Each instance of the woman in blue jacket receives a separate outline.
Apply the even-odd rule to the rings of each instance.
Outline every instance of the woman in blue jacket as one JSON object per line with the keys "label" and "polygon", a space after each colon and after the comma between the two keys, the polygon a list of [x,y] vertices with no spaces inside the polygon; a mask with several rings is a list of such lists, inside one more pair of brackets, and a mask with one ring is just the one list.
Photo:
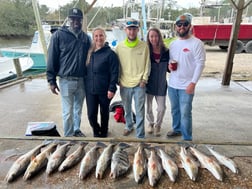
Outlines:
{"label": "woman in blue jacket", "polygon": [[[87,71],[85,79],[86,95],[87,109],[89,122],[93,130],[93,137],[107,137],[108,133],[109,111],[109,107],[111,100],[114,96],[117,89],[116,85],[118,80],[119,66],[119,61],[117,56],[113,50],[109,46],[105,41],[106,37],[105,31],[101,28],[95,28],[93,31],[93,42],[92,46],[89,51],[87,60],[86,65]],[[98,110],[100,107],[100,125],[97,120],[98,114]]]}

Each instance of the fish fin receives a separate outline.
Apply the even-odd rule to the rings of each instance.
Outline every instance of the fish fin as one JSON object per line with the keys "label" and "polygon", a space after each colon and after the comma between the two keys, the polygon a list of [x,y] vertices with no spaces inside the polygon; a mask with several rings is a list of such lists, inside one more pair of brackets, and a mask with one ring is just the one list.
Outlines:
{"label": "fish fin", "polygon": [[[200,162],[199,163],[198,159],[195,159],[195,161],[197,165],[197,166],[201,168],[202,166]],[[204,166],[204,168],[205,168],[205,167]]]}
{"label": "fish fin", "polygon": [[187,149],[187,148],[192,147],[194,147],[196,145],[190,142],[183,141],[181,142],[176,143],[178,144],[178,145],[183,147]]}
{"label": "fish fin", "polygon": [[108,146],[104,143],[99,141],[96,143],[96,146],[99,148],[104,148]]}
{"label": "fish fin", "polygon": [[88,145],[88,142],[83,142],[83,141],[79,143],[79,145],[84,147],[84,146]]}
{"label": "fish fin", "polygon": [[207,148],[214,149],[214,147],[209,145],[205,145]]}
{"label": "fish fin", "polygon": [[43,142],[43,143],[45,146],[53,142],[53,140],[45,139]]}
{"label": "fish fin", "polygon": [[46,156],[48,160],[49,159],[52,153],[53,152],[46,152]]}
{"label": "fish fin", "polygon": [[20,153],[18,154],[14,154],[9,156],[4,159],[4,161],[8,161],[8,160],[13,158],[17,159],[17,157],[19,157],[25,154],[26,153]]}
{"label": "fish fin", "polygon": [[118,145],[118,147],[123,149],[131,147],[131,145],[129,145],[129,144],[124,142],[120,142]]}

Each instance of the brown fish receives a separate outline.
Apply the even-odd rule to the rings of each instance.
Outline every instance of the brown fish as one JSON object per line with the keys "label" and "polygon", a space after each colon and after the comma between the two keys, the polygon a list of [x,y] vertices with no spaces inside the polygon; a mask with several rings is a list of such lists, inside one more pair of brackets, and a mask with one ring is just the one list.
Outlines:
{"label": "brown fish", "polygon": [[182,166],[191,180],[196,181],[198,173],[199,167],[199,165],[194,158],[186,149],[186,148],[181,146],[181,150],[179,156],[180,154],[180,158]]}
{"label": "brown fish", "polygon": [[114,179],[120,176],[126,174],[130,167],[130,162],[128,158],[128,154],[124,149],[129,147],[129,145],[125,143],[120,143],[118,147],[115,152],[114,152],[112,156],[111,167],[110,178]]}
{"label": "brown fish", "polygon": [[73,144],[70,142],[67,143],[62,145],[58,145],[56,150],[55,150],[53,154],[50,155],[48,161],[46,169],[46,173],[49,174],[50,174],[56,169],[57,169],[62,162],[66,157],[67,152],[69,151],[70,147]]}
{"label": "brown fish", "polygon": [[98,143],[88,151],[85,155],[81,161],[81,163],[79,173],[79,177],[82,181],[90,172],[90,171],[94,169],[97,163],[97,161],[100,155],[99,149],[102,147]]}
{"label": "brown fish", "polygon": [[144,177],[147,173],[147,157],[144,148],[144,144],[142,143],[141,142],[137,150],[134,155],[133,165],[133,169],[134,177],[136,182],[139,183],[143,180]]}
{"label": "brown fish", "polygon": [[45,150],[44,150],[34,158],[33,157],[30,163],[27,168],[23,177],[24,180],[28,180],[30,178],[40,170],[46,166],[48,161],[48,158],[47,158],[55,149],[57,145],[56,143],[51,143],[51,144],[47,146]]}
{"label": "brown fish", "polygon": [[154,148],[153,150],[152,148],[150,156],[148,159],[148,166],[147,170],[148,174],[149,183],[152,187],[156,186],[162,175],[163,171],[163,169],[160,158],[157,154]]}
{"label": "brown fish", "polygon": [[41,148],[47,145],[44,143],[42,144],[41,144],[31,150],[18,158],[13,164],[9,170],[5,178],[5,181],[10,182],[14,180],[14,179],[25,171],[31,160],[31,158],[35,156],[40,153]]}
{"label": "brown fish", "polygon": [[68,156],[67,157],[61,164],[58,169],[58,171],[64,171],[70,168],[75,165],[79,162],[81,161],[81,160],[85,154],[85,148],[88,143],[86,143],[82,142],[76,150]]}
{"label": "brown fish", "polygon": [[194,147],[190,147],[190,149],[194,156],[197,157],[197,158],[202,166],[211,172],[216,179],[220,181],[224,180],[223,179],[223,172],[219,164],[214,159],[209,157],[201,152],[195,148]]}
{"label": "brown fish", "polygon": [[178,174],[178,168],[176,164],[172,159],[164,150],[160,149],[159,150],[159,155],[162,161],[162,164],[163,168],[169,177],[169,179],[173,182],[175,182],[176,178]]}
{"label": "brown fish", "polygon": [[117,143],[112,143],[110,144],[104,149],[99,158],[97,162],[96,170],[95,174],[96,178],[101,179],[103,178],[103,175],[104,173],[111,161],[113,152],[113,149],[116,144]]}

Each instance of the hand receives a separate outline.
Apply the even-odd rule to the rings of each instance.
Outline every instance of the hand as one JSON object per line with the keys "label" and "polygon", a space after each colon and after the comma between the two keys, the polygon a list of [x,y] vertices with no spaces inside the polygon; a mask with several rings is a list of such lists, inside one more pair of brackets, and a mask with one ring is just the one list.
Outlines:
{"label": "hand", "polygon": [[58,94],[60,91],[57,85],[58,84],[54,85],[50,85],[50,89],[52,93],[58,95]]}
{"label": "hand", "polygon": [[142,86],[142,88],[146,86],[146,82],[143,80],[142,80],[139,85],[141,88]]}
{"label": "hand", "polygon": [[171,64],[170,62],[168,65],[168,70],[172,71],[176,71],[178,69],[174,69],[174,68]]}
{"label": "hand", "polygon": [[107,97],[108,99],[112,99],[113,98],[115,93],[114,93],[110,91],[107,92]]}
{"label": "hand", "polygon": [[118,81],[118,86],[121,87],[123,87],[123,85],[119,82]]}
{"label": "hand", "polygon": [[192,83],[192,82],[187,86],[186,91],[186,93],[189,94],[194,94],[196,83]]}

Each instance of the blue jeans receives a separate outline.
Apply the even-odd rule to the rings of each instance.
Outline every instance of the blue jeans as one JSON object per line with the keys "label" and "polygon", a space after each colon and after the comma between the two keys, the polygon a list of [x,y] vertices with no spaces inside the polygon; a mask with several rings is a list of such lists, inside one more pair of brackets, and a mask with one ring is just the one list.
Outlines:
{"label": "blue jeans", "polygon": [[168,94],[170,101],[171,106],[172,122],[173,132],[177,132],[182,134],[183,140],[192,140],[192,103],[194,95],[195,94],[187,94],[185,90],[177,89],[170,87],[168,87]]}
{"label": "blue jeans", "polygon": [[84,98],[85,98],[85,94],[83,78],[79,78],[70,77],[66,78],[60,78],[59,83],[61,97],[62,107],[63,124],[64,130],[64,136],[73,136],[75,131],[81,130],[80,129],[81,117]]}
{"label": "blue jeans", "polygon": [[120,93],[124,108],[125,112],[125,116],[126,124],[125,129],[130,130],[134,129],[133,128],[132,105],[132,99],[134,98],[136,118],[136,137],[139,138],[144,138],[145,136],[145,129],[144,125],[145,115],[145,92],[146,88],[144,87],[137,86],[135,87],[130,88],[124,87],[120,87]]}

